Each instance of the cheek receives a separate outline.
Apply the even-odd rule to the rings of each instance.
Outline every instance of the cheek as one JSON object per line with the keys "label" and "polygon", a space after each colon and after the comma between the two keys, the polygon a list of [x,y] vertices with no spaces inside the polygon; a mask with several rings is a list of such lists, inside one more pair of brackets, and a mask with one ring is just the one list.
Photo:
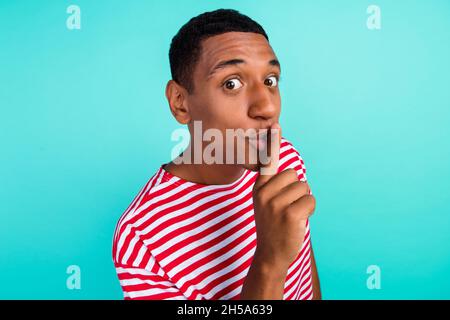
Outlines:
{"label": "cheek", "polygon": [[278,111],[281,109],[281,96],[279,90],[278,90],[271,95],[271,100],[272,104],[276,107]]}
{"label": "cheek", "polygon": [[228,97],[222,94],[218,94],[208,100],[208,104],[205,109],[206,109],[203,115],[201,115],[203,121],[208,122],[208,126],[220,129],[245,127],[244,124],[246,117],[247,119],[246,101],[241,98],[236,96]]}

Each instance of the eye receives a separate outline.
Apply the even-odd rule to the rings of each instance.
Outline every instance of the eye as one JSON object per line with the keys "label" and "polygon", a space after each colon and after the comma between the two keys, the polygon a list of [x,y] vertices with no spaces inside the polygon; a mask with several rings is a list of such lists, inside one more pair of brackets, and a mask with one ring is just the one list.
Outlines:
{"label": "eye", "polygon": [[264,82],[265,84],[266,85],[270,87],[276,87],[278,84],[278,78],[275,76],[271,76],[267,78],[266,78]]}
{"label": "eye", "polygon": [[243,86],[242,82],[238,79],[237,78],[233,78],[226,81],[225,82],[223,85],[226,89],[231,90],[233,90],[241,88]]}

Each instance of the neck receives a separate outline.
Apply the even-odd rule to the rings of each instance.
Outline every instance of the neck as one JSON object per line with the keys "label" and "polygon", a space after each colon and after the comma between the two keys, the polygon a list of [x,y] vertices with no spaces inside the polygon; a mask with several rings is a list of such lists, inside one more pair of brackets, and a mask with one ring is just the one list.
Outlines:
{"label": "neck", "polygon": [[164,169],[175,176],[194,183],[209,185],[217,185],[230,184],[238,180],[243,174],[245,169],[241,166],[234,165],[206,164],[176,164],[171,162],[164,166]]}
{"label": "neck", "polygon": [[[241,177],[245,170],[242,165],[232,164],[207,164],[202,161],[200,164],[194,163],[183,163],[175,164],[173,161],[164,166],[164,169],[170,173],[178,177],[191,182],[207,185],[214,185],[231,184]],[[185,152],[177,158],[182,158]],[[192,150],[191,145],[187,147]]]}

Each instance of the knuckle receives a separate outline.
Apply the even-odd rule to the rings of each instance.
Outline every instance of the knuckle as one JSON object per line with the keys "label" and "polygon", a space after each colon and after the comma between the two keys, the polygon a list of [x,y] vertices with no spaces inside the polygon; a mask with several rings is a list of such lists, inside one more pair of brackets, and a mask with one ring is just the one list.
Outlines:
{"label": "knuckle", "polygon": [[257,201],[262,204],[266,202],[268,197],[268,192],[267,188],[263,187],[256,192],[255,196]]}
{"label": "knuckle", "polygon": [[296,185],[300,194],[303,195],[308,193],[308,187],[306,183],[302,181],[298,181],[297,180]]}
{"label": "knuckle", "polygon": [[297,178],[297,174],[295,169],[291,168],[286,168],[282,173],[285,177],[286,178],[290,181],[294,181],[298,180]]}
{"label": "knuckle", "polygon": [[290,206],[285,209],[285,215],[288,220],[293,222],[293,221],[297,220],[299,215],[298,212],[294,207]]}
{"label": "knuckle", "polygon": [[312,195],[305,195],[308,209],[308,214],[309,212],[312,216],[313,211],[314,212],[316,205],[316,200],[314,196]]}
{"label": "knuckle", "polygon": [[294,180],[295,178],[295,181],[298,180],[297,173],[295,169],[291,168],[290,168],[285,171],[289,172],[287,173],[290,179]]}
{"label": "knuckle", "polygon": [[304,195],[299,199],[299,203],[297,205],[289,206],[286,210],[286,214],[295,217],[299,219],[306,219],[313,214],[316,205],[316,201],[313,195]]}
{"label": "knuckle", "polygon": [[278,209],[279,208],[278,201],[274,199],[270,199],[272,200],[269,200],[267,206],[271,212],[276,212]]}

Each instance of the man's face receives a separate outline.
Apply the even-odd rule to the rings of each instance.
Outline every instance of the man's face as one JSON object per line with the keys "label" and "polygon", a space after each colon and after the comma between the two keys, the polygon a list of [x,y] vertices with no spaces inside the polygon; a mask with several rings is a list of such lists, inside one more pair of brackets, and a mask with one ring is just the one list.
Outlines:
{"label": "man's face", "polygon": [[[223,137],[226,137],[226,129],[267,129],[274,123],[278,122],[281,101],[278,85],[281,70],[277,59],[271,47],[265,37],[259,34],[242,32],[230,32],[208,38],[202,42],[202,50],[193,75],[194,92],[186,97],[191,119],[190,129],[192,135],[193,121],[202,121],[203,130],[214,128],[222,132]],[[245,142],[246,163],[244,167],[251,170],[256,170],[257,166],[247,162],[250,148],[256,148],[257,142],[243,138]],[[234,154],[236,155],[236,144],[235,142]],[[231,152],[228,148],[223,152]]]}

